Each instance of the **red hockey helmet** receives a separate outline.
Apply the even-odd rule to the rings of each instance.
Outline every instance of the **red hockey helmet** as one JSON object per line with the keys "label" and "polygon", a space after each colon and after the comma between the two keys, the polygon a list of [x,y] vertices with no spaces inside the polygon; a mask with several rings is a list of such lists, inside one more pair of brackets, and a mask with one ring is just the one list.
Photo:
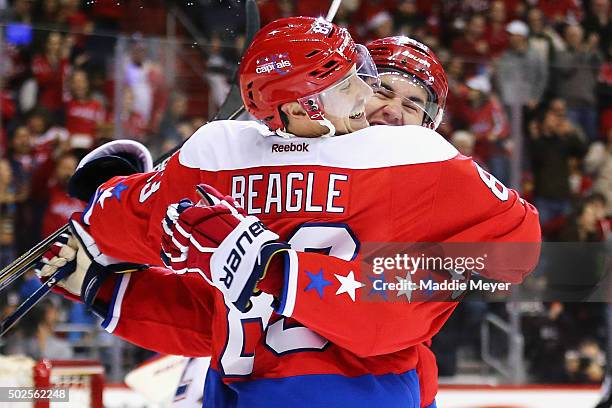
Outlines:
{"label": "red hockey helmet", "polygon": [[381,75],[385,72],[396,72],[409,76],[425,86],[428,96],[428,102],[421,108],[425,111],[426,117],[424,125],[433,129],[437,128],[441,122],[445,107],[448,90],[448,83],[446,74],[441,64],[431,49],[425,45],[411,38],[404,36],[395,36],[376,40],[368,44],[367,47]]}
{"label": "red hockey helmet", "polygon": [[303,106],[312,120],[324,120],[324,112],[334,114],[329,110],[338,109],[337,100],[325,104],[325,93],[344,80],[350,79],[353,69],[361,79],[368,78],[373,82],[378,82],[376,68],[364,46],[356,45],[347,30],[339,27],[321,18],[300,17],[278,19],[260,30],[243,56],[240,68],[240,83],[242,98],[246,109],[256,118],[263,121],[271,130],[282,132],[284,126],[279,109],[282,104],[297,101]]}

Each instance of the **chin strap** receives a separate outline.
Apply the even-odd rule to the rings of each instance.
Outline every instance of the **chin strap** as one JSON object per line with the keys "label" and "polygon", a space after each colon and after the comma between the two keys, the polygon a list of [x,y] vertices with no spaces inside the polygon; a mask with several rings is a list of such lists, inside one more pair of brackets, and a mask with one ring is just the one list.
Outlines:
{"label": "chin strap", "polygon": [[[321,119],[317,119],[316,122],[325,127],[328,128],[328,132],[318,137],[331,137],[335,136],[336,132],[336,128],[329,120],[322,116]],[[297,137],[297,136],[282,129],[278,129],[274,132],[279,136],[285,138]]]}
{"label": "chin strap", "polygon": [[281,137],[286,138],[296,137],[294,134],[287,132],[281,129],[278,129],[275,131],[276,135],[277,135]]}
{"label": "chin strap", "polygon": [[332,137],[335,135],[336,129],[332,123],[327,119],[323,116],[318,120],[316,121],[323,126],[328,128],[328,133],[325,134],[319,137]]}

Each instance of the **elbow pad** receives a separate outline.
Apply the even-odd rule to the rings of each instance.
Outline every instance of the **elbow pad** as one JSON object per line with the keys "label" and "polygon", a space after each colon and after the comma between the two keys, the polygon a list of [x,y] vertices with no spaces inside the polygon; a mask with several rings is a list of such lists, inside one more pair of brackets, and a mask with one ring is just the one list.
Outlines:
{"label": "elbow pad", "polygon": [[96,190],[100,185],[114,177],[152,171],[153,163],[151,155],[147,148],[140,143],[132,140],[115,140],[102,145],[86,155],[80,162],[75,173],[69,181],[68,190],[69,195],[86,202],[90,201]]}

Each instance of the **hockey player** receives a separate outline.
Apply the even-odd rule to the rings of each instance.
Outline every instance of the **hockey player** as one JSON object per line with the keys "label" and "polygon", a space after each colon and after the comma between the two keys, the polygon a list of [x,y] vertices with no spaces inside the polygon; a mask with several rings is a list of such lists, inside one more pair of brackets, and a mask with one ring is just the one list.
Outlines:
{"label": "hockey player", "polygon": [[[436,130],[442,120],[448,92],[448,83],[446,74],[440,62],[431,49],[422,43],[406,36],[396,36],[379,39],[366,45],[379,73],[380,85],[366,104],[366,115],[370,125],[389,125],[393,126],[410,125],[419,125]],[[421,350],[417,364],[421,395],[431,399],[432,389],[426,387],[437,383],[437,366],[434,356],[429,350],[431,339],[427,339],[424,343],[418,346]],[[454,311],[455,305],[448,302],[440,306]]]}
{"label": "hockey player", "polygon": [[[425,45],[411,38],[403,36],[396,36],[373,41],[366,45],[376,66],[381,83],[381,87],[376,87],[374,94],[366,103],[366,117],[371,125],[419,125],[435,129],[442,120],[448,88],[447,78],[443,68],[434,53]],[[209,358],[201,358],[191,360],[188,370],[184,373],[176,393],[176,406],[184,407],[188,406],[195,407],[200,405],[203,387],[194,389],[194,384],[202,384],[207,370],[195,369],[191,365],[200,364],[208,365]],[[436,382],[436,366],[431,353],[423,352],[417,364],[420,384]],[[455,306],[449,302],[445,306],[452,310]],[[425,350],[430,341],[420,346]]]}
{"label": "hockey player", "polygon": [[[367,277],[360,269],[359,249],[364,242],[539,242],[538,211],[458,152],[433,131],[419,126],[369,128],[363,112],[365,100],[372,91],[358,74],[373,78],[367,53],[354,44],[347,32],[321,20],[302,17],[278,20],[261,30],[242,60],[240,77],[243,99],[248,111],[267,126],[251,122],[214,122],[199,129],[161,172],[114,178],[100,187],[86,212],[72,224],[79,241],[56,247],[59,253],[42,272],[47,275],[67,261],[76,271],[62,286],[73,296],[78,296],[105,317],[103,326],[110,332],[158,352],[194,356],[213,356],[205,384],[205,406],[251,407],[266,406],[330,407],[383,405],[409,407],[435,406],[436,378],[427,378],[420,391],[417,372],[419,360],[433,363],[433,356],[421,343],[437,332],[452,309],[438,303],[380,302],[364,301],[360,294]],[[517,259],[493,278],[518,282],[535,266],[537,252]],[[201,189],[211,206],[177,203],[192,186],[205,182],[232,194],[226,198],[208,186]],[[152,266],[147,273],[113,275],[106,272],[134,268],[116,261],[159,264],[159,241],[166,261],[176,272]],[[458,210],[457,203],[468,199],[473,203]]]}

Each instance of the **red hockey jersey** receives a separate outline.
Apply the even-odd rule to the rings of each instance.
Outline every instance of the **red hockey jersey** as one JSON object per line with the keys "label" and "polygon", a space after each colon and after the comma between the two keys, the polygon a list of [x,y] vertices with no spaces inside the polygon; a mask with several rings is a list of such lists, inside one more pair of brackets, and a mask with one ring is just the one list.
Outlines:
{"label": "red hockey jersey", "polygon": [[[256,215],[293,247],[285,266],[283,294],[275,311],[272,306],[272,296],[263,293],[253,298],[254,308],[241,314],[197,273],[176,274],[161,267],[122,276],[104,286],[98,297],[110,304],[103,326],[106,330],[140,345],[164,353],[212,357],[205,388],[205,406],[265,407],[330,407],[363,406],[417,407],[433,406],[437,386],[435,360],[430,350],[422,345],[437,333],[456,305],[451,302],[365,302],[359,294],[368,278],[360,271],[359,248],[366,242],[540,242],[537,210],[463,156],[434,131],[416,126],[395,127],[377,126],[334,138],[279,138],[255,122],[218,121],[202,126],[160,172],[116,178],[99,188],[83,217],[104,253],[126,261],[159,264],[161,225],[167,205],[186,197],[197,200],[194,185],[205,182],[232,196],[251,214]],[[538,253],[517,260],[506,280],[517,282],[536,265]]]}

